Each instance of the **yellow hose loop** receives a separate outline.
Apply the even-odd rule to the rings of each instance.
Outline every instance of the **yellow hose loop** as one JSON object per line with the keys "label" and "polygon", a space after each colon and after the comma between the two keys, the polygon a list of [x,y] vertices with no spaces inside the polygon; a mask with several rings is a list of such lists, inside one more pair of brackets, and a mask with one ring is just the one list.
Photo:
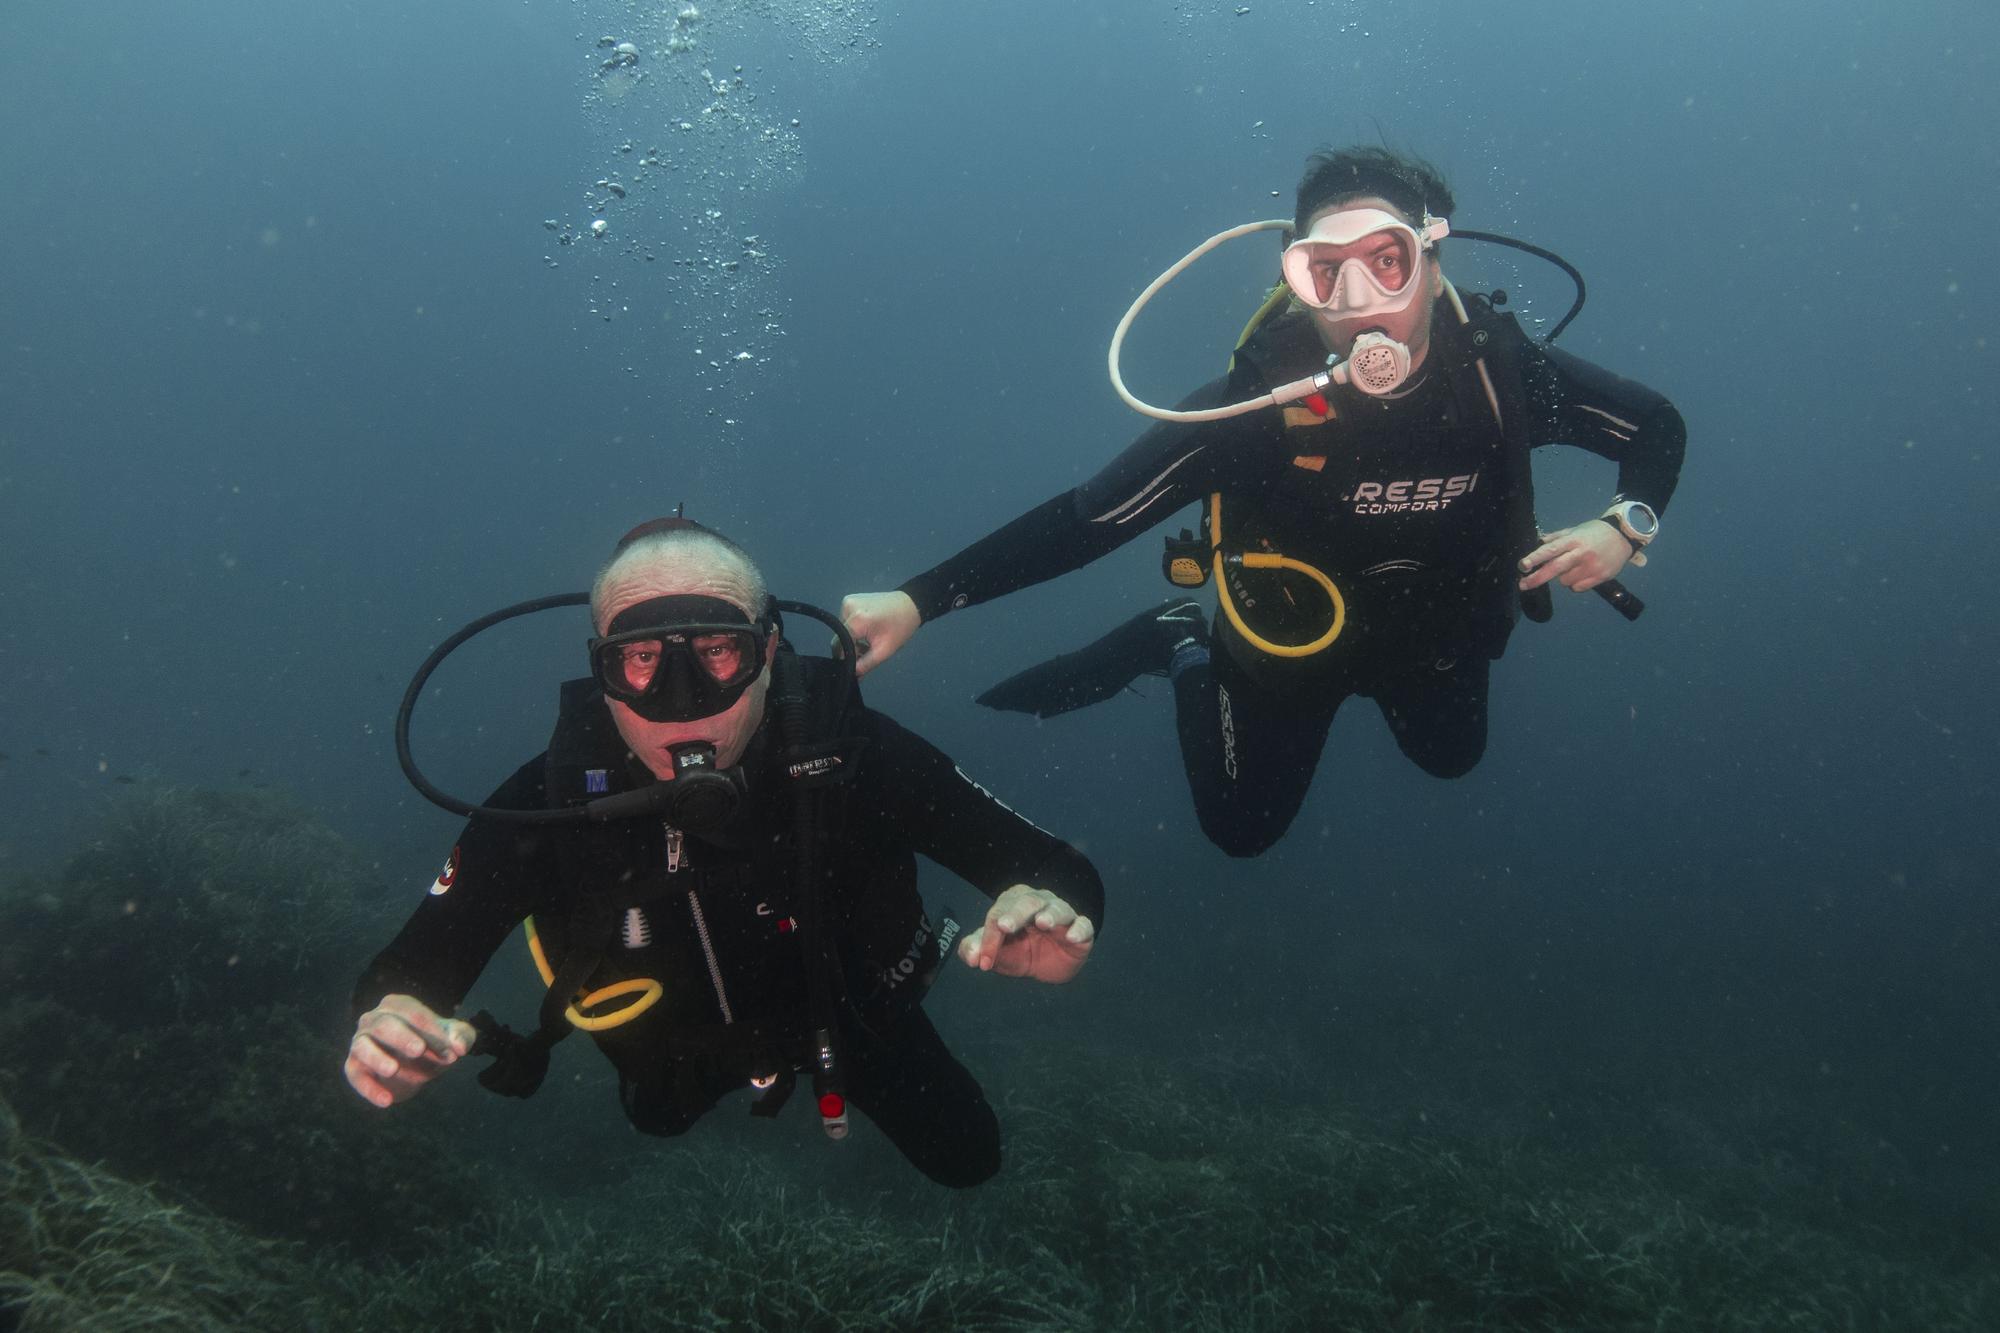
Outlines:
{"label": "yellow hose loop", "polygon": [[[614,1028],[635,1019],[659,1002],[663,995],[663,985],[656,979],[634,978],[586,993],[579,1002],[566,1008],[565,1017],[579,1030],[595,1032]],[[545,986],[554,985],[555,975],[548,961],[531,915],[523,923],[532,958]],[[641,997],[620,1009],[601,1014],[584,1012],[611,1000],[637,993]]]}
{"label": "yellow hose loop", "polygon": [[[1237,632],[1256,649],[1272,656],[1298,658],[1314,655],[1330,646],[1344,629],[1346,610],[1343,596],[1329,577],[1318,568],[1286,556],[1263,553],[1246,553],[1240,556],[1225,556],[1222,550],[1221,494],[1215,491],[1210,498],[1210,539],[1214,544],[1214,574],[1220,608]],[[1233,601],[1224,570],[1225,563],[1233,560],[1250,569],[1289,569],[1303,574],[1318,584],[1328,594],[1334,613],[1330,625],[1319,637],[1306,644],[1284,645],[1266,639],[1251,628],[1241,616]]]}
{"label": "yellow hose loop", "polygon": [[[657,979],[633,978],[587,993],[578,1005],[569,1006],[565,1011],[566,1018],[578,1029],[592,1032],[615,1028],[635,1019],[659,1002],[663,995],[663,985]],[[639,998],[619,1009],[600,1014],[582,1012],[623,996],[637,994]]]}
{"label": "yellow hose loop", "polygon": [[1259,635],[1247,625],[1234,605],[1221,566],[1226,558],[1218,555],[1215,573],[1221,606],[1233,626],[1252,646],[1269,655],[1291,658],[1302,658],[1323,651],[1335,641],[1344,629],[1346,610],[1343,597],[1329,577],[1317,568],[1287,556],[1256,553],[1247,553],[1239,557],[1227,557],[1239,561],[1243,567],[1251,569],[1289,569],[1305,575],[1321,586],[1331,601],[1333,612],[1331,623],[1319,637],[1308,643],[1295,645],[1278,644]]}

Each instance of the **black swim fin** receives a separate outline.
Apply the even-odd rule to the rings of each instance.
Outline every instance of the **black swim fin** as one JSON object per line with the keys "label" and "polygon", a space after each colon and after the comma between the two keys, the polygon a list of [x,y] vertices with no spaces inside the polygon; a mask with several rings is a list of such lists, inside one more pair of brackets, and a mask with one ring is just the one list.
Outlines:
{"label": "black swim fin", "polygon": [[1174,649],[1190,639],[1206,641],[1206,617],[1198,602],[1179,598],[1144,611],[1082,649],[1052,658],[1007,678],[976,697],[978,705],[1047,718],[1104,701],[1123,691],[1141,674],[1165,675]]}

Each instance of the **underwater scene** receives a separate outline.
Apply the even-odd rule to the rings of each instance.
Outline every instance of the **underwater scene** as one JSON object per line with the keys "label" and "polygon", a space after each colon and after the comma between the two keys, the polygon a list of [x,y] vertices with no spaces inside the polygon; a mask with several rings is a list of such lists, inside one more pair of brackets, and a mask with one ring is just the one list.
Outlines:
{"label": "underwater scene", "polygon": [[2000,1328],[2000,625],[1985,587],[2000,381],[1985,316],[2000,238],[2000,8],[1972,3],[1366,5],[1358,0],[1053,0],[897,7],[878,0],[524,0],[285,7],[84,0],[11,11],[0,50],[0,1326],[0,1330],[1984,1330]]}

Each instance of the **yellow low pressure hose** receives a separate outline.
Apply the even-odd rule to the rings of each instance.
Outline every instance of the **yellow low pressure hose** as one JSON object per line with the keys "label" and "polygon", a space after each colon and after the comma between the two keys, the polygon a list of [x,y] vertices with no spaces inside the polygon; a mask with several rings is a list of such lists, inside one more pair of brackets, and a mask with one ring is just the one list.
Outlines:
{"label": "yellow low pressure hose", "polygon": [[[1214,575],[1220,607],[1232,626],[1255,648],[1270,655],[1288,658],[1302,658],[1323,651],[1336,640],[1344,628],[1346,611],[1344,599],[1333,581],[1321,569],[1283,555],[1247,552],[1239,556],[1226,556],[1222,549],[1220,492],[1210,495],[1210,539],[1214,547]],[[1329,597],[1333,610],[1332,622],[1319,637],[1307,643],[1295,645],[1279,644],[1264,638],[1246,623],[1234,603],[1224,569],[1226,563],[1237,563],[1248,569],[1287,569],[1303,574],[1319,585]]]}
{"label": "yellow low pressure hose", "polygon": [[[567,1020],[579,1030],[595,1032],[615,1028],[635,1019],[652,1007],[663,997],[663,985],[656,979],[634,978],[586,993],[579,1004],[572,1004],[564,1010]],[[554,986],[555,974],[547,959],[532,916],[523,923],[532,958],[545,986]],[[600,1014],[591,1014],[584,1011],[628,995],[640,996],[623,1008]]]}
{"label": "yellow low pressure hose", "polygon": [[[1282,282],[1274,286],[1264,301],[1246,323],[1239,335],[1235,347],[1238,351],[1265,322],[1281,311],[1291,300],[1290,288]],[[1234,371],[1235,355],[1232,351],[1230,370]]]}

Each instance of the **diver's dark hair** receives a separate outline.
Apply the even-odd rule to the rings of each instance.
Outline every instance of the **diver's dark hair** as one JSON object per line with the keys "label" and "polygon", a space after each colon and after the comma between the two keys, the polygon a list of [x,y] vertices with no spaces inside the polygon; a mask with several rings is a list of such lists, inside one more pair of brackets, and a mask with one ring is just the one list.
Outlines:
{"label": "diver's dark hair", "polygon": [[1449,219],[1455,210],[1455,198],[1439,170],[1422,159],[1381,147],[1363,145],[1316,152],[1310,156],[1296,193],[1294,227],[1302,235],[1313,215],[1331,205],[1366,196],[1376,196],[1394,205],[1415,224],[1427,213]]}

